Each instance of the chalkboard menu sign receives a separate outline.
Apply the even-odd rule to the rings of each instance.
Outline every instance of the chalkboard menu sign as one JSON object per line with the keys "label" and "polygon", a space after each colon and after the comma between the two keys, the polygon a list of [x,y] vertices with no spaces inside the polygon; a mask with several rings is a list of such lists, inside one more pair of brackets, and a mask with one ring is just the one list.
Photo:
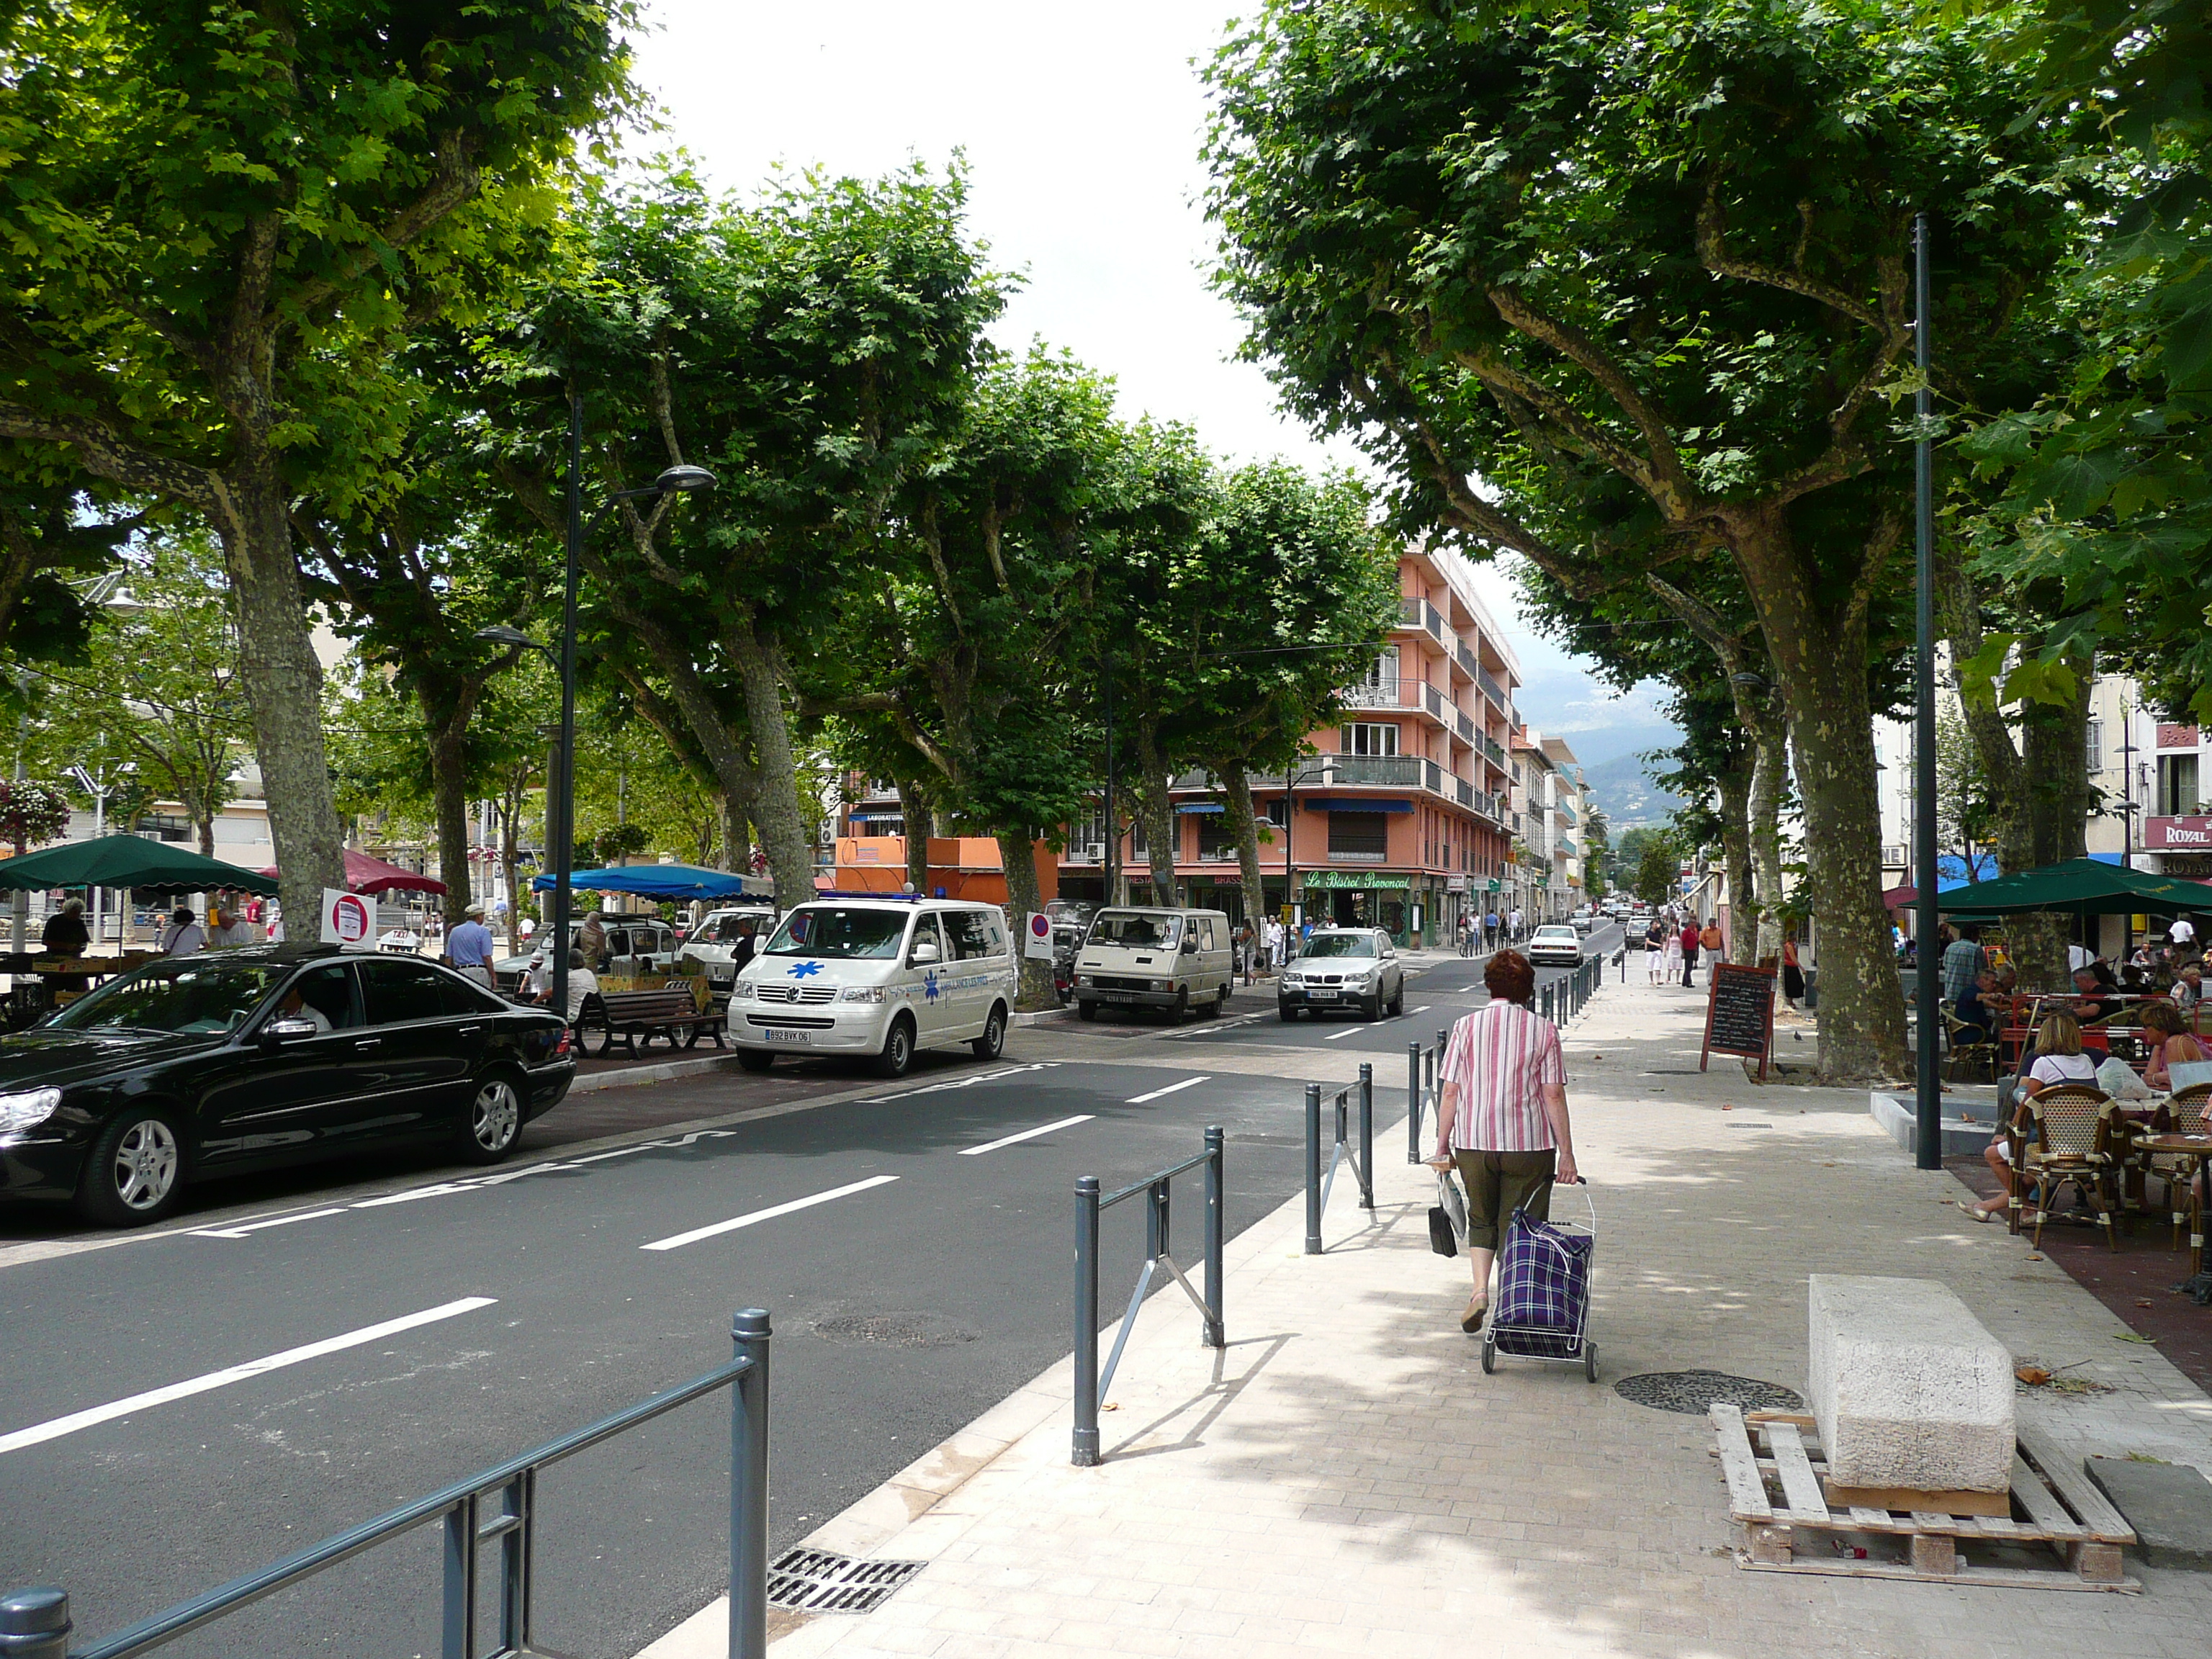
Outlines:
{"label": "chalkboard menu sign", "polygon": [[1700,1071],[1705,1070],[1713,1052],[1759,1060],[1760,1079],[1765,1079],[1772,1049],[1775,969],[1715,962],[1709,971],[1709,1003]]}

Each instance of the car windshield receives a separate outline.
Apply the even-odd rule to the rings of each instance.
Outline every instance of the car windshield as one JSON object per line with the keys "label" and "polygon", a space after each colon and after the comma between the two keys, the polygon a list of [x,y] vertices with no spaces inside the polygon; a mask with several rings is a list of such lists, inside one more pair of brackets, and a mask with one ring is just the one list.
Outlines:
{"label": "car windshield", "polygon": [[1570,926],[1551,925],[1539,928],[1534,937],[1540,939],[1548,937],[1572,937],[1573,929]]}
{"label": "car windshield", "polygon": [[131,1029],[184,1034],[220,1033],[239,1028],[289,970],[289,966],[197,956],[151,963],[131,975],[109,982],[58,1013],[48,1024],[52,1028],[82,1030]]}
{"label": "car windshield", "polygon": [[792,911],[784,920],[769,941],[765,953],[769,956],[802,956],[840,959],[896,959],[909,920],[909,913],[884,909],[808,905]]}
{"label": "car windshield", "polygon": [[1105,911],[1094,919],[1088,938],[1088,943],[1131,949],[1174,950],[1179,942],[1182,918],[1139,913]]}
{"label": "car windshield", "polygon": [[702,930],[702,937],[717,943],[734,943],[741,935],[746,924],[750,923],[757,927],[761,918],[748,915],[726,914],[718,916],[710,916]]}
{"label": "car windshield", "polygon": [[1328,934],[1314,936],[1308,940],[1300,953],[1302,957],[1373,957],[1378,953],[1372,936],[1359,934]]}

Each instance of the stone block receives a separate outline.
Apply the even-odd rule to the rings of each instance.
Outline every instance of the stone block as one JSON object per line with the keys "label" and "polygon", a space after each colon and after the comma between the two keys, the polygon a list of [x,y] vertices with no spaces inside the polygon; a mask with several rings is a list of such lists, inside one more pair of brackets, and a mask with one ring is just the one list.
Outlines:
{"label": "stone block", "polygon": [[1815,1274],[1809,1282],[1810,1357],[1808,1395],[1833,1481],[1844,1486],[1938,1492],[2001,1492],[2008,1486],[2015,1443],[2013,1358],[1949,1289],[1931,1279]]}

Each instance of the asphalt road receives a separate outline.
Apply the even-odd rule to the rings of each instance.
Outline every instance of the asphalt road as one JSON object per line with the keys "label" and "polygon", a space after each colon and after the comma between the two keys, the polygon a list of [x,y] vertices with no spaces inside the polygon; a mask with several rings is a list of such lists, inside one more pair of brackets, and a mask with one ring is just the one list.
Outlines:
{"label": "asphalt road", "polygon": [[[1087,1173],[1114,1187],[1199,1152],[1205,1124],[1228,1129],[1228,1227],[1239,1232],[1298,1189],[1302,1080],[1311,1054],[1402,1054],[1481,1000],[1480,963],[1445,958],[1410,980],[1404,1018],[1279,1024],[1267,988],[1240,991],[1229,1019],[1180,1027],[1082,1024],[1017,1032],[1000,1065],[933,1054],[903,1083],[879,1085],[827,1066],[781,1068],[768,1080],[726,1074],[618,1092],[635,1121],[668,1127],[618,1146],[578,1139],[551,1114],[530,1153],[488,1176],[408,1160],[213,1188],[184,1221],[149,1235],[84,1237],[46,1211],[7,1217],[0,1273],[0,1588],[52,1582],[70,1589],[81,1639],[92,1638],[720,1363],[733,1308],[760,1304],[775,1316],[773,1543],[793,1542],[1068,1352],[1073,1182]],[[726,1570],[727,1402],[718,1395],[558,1467],[541,1484],[541,1639],[560,1653],[621,1659],[720,1591]],[[429,1528],[170,1649],[182,1656],[435,1654],[439,1539]],[[1141,1258],[1141,1218],[1133,1203],[1105,1217],[1102,1303],[1119,1304]],[[1196,1261],[1202,1208],[1195,1175],[1176,1189],[1177,1257]],[[1223,1043],[1274,1052],[1273,1075],[1208,1072],[1207,1050]],[[1402,1070],[1377,1063],[1379,1120],[1395,1122]],[[1133,1064],[1091,1038],[1120,1035]],[[1146,1318],[1193,1319],[1176,1300]]]}

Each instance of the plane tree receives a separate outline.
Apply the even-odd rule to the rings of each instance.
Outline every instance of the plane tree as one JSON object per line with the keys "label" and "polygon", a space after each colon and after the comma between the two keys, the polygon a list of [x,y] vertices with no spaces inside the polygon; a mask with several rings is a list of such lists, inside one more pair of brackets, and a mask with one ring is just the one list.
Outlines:
{"label": "plane tree", "polygon": [[1912,220],[1924,210],[1934,228],[1938,386],[1971,401],[1983,376],[2016,360],[2022,297],[2045,279],[2074,231],[2063,193],[2046,187],[2068,149],[2062,121],[2036,118],[2021,72],[1984,51],[1980,28],[1885,0],[1807,9],[1599,3],[1537,12],[1461,0],[1414,9],[1319,0],[1271,5],[1212,64],[1212,210],[1221,227],[1220,284],[1249,319],[1249,347],[1308,422],[1358,439],[1394,483],[1399,522],[1521,554],[1577,597],[1708,554],[1727,558],[1740,574],[1790,725],[1823,955],[1820,1067],[1832,1079],[1901,1076],[1904,1030],[1880,894],[1879,817],[1868,687],[1871,609],[1896,574],[1910,526],[1911,447],[1889,409],[1911,383]]}

